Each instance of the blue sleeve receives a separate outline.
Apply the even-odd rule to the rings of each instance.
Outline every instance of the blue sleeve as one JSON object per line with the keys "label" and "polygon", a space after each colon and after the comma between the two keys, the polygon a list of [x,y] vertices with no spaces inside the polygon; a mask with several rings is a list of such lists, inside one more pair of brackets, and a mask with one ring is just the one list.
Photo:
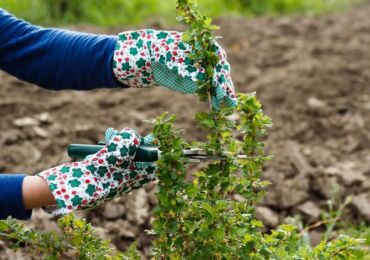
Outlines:
{"label": "blue sleeve", "polygon": [[4,10],[0,8],[0,69],[5,71],[23,80],[51,90],[71,89],[82,90],[87,90],[104,87],[109,88],[125,87],[118,82],[113,74],[113,57],[117,40],[116,36],[99,35],[80,33],[58,29],[47,29],[32,25],[11,15]]}
{"label": "blue sleeve", "polygon": [[5,219],[10,216],[19,219],[24,220],[28,220],[31,218],[32,210],[25,210],[23,203],[22,186],[25,175],[16,175],[12,174],[10,175],[4,174],[0,174],[0,219]]}

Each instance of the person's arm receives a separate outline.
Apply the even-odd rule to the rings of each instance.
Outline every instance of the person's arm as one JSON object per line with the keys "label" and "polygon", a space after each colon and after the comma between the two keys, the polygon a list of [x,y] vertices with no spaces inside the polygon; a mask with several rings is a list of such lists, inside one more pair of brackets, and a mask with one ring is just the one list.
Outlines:
{"label": "person's arm", "polygon": [[41,177],[35,176],[30,176],[14,174],[0,174],[0,219],[5,219],[10,216],[22,220],[30,220],[32,213],[32,209],[51,205],[55,205],[55,200],[46,182]]}
{"label": "person's arm", "polygon": [[[160,31],[149,29],[123,32],[117,36],[87,34],[57,29],[47,29],[31,25],[24,21],[19,19],[0,9],[0,68],[21,79],[50,89],[72,89],[87,90],[102,87],[114,88],[119,87],[144,87],[163,86],[182,93],[191,94],[196,93],[197,82],[206,78],[206,69],[191,60],[187,55],[193,51],[191,46],[182,40],[182,33],[173,31]],[[236,107],[237,101],[226,53],[216,41],[213,44],[214,51],[219,61],[213,79],[215,90],[212,96],[212,105],[217,109],[223,105]]]}
{"label": "person's arm", "polygon": [[42,178],[37,176],[28,176],[24,178],[22,187],[22,191],[23,203],[24,209],[29,210],[33,209],[47,206],[56,205],[56,202],[54,197],[48,186],[47,182]]}
{"label": "person's arm", "polygon": [[14,218],[26,220],[31,218],[31,209],[44,207],[46,211],[55,215],[61,215],[66,214],[75,210],[91,208],[122,194],[141,187],[150,181],[156,178],[156,162],[138,162],[134,161],[136,152],[141,143],[144,145],[153,145],[153,139],[150,135],[142,138],[132,129],[126,128],[121,131],[112,129],[108,129],[106,133],[106,138],[107,144],[97,153],[89,156],[80,162],[66,163],[41,172],[35,176],[15,175],[0,174],[0,219],[5,219],[9,216]]}
{"label": "person's arm", "polygon": [[5,71],[23,80],[51,90],[71,89],[86,90],[103,87],[110,88],[124,87],[118,82],[113,74],[113,56],[117,41],[117,37],[113,36],[81,33],[58,29],[48,29],[32,25],[24,21],[13,16],[4,10],[0,8],[0,69]]}
{"label": "person's arm", "polygon": [[55,204],[55,201],[50,190],[49,189],[47,183],[42,178],[35,176],[31,176],[12,174],[0,174],[0,219],[5,219],[10,216],[17,219],[26,220],[31,218],[32,211],[31,209]]}

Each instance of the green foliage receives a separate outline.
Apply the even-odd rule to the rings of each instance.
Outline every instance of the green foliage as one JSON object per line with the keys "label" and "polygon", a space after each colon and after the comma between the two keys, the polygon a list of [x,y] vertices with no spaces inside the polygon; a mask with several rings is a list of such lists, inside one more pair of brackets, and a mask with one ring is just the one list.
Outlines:
{"label": "green foliage", "polygon": [[343,203],[341,200],[339,192],[340,192],[340,187],[338,183],[334,183],[330,191],[330,198],[327,202],[328,211],[323,213],[322,216],[323,223],[325,223],[326,227],[325,226],[326,231],[323,238],[326,240],[330,239],[332,236],[335,228],[339,223],[340,225],[340,218],[342,217],[344,209],[348,206],[352,199],[350,196],[346,197],[345,201]]}
{"label": "green foliage", "polygon": [[336,1],[309,0],[239,0],[241,7],[248,13],[257,15],[272,14],[274,15],[279,14],[289,14],[298,13],[303,14],[307,13],[309,14],[323,12],[327,12],[332,10],[336,10],[348,7],[348,5],[351,1],[342,0]]}
{"label": "green foliage", "polygon": [[[240,95],[237,111],[241,118],[234,120],[229,118],[234,109],[225,108],[217,112],[199,113],[196,118],[204,128],[208,130],[208,143],[196,143],[196,146],[204,149],[213,155],[223,155],[226,159],[208,164],[204,169],[194,174],[195,178],[193,182],[185,182],[187,160],[183,158],[182,150],[188,146],[180,136],[180,132],[173,128],[174,116],[169,117],[165,114],[157,118],[153,133],[159,141],[159,147],[162,153],[158,165],[160,169],[158,175],[159,181],[158,204],[154,214],[156,218],[153,224],[154,231],[158,237],[155,242],[153,251],[156,257],[160,259],[184,258],[189,259],[206,259],[222,257],[229,259],[242,255],[248,255],[257,248],[250,246],[246,246],[245,240],[251,239],[255,243],[263,239],[262,234],[257,230],[264,225],[253,218],[254,207],[258,204],[264,193],[265,182],[261,181],[262,165],[267,158],[263,155],[263,144],[256,139],[263,134],[264,129],[270,125],[270,120],[262,113],[261,106],[254,95]],[[248,198],[246,202],[238,202],[231,199],[233,194],[240,194]],[[239,133],[246,134],[242,141],[237,140],[234,135]],[[247,154],[248,158],[237,159],[241,153]]]}
{"label": "green foliage", "polygon": [[[196,120],[208,133],[206,143],[193,143],[194,147],[203,149],[210,155],[224,157],[218,161],[210,162],[201,171],[194,173],[194,182],[185,182],[187,161],[183,157],[183,149],[189,146],[173,126],[175,117],[164,114],[156,119],[153,133],[158,141],[162,156],[158,163],[159,169],[158,177],[159,181],[158,204],[154,214],[153,232],[158,236],[154,242],[153,253],[156,259],[344,259],[350,256],[360,241],[344,235],[330,242],[325,240],[315,248],[311,247],[295,226],[284,224],[270,234],[264,234],[259,229],[264,226],[261,221],[254,219],[254,210],[265,193],[264,189],[267,183],[261,180],[263,163],[269,158],[264,155],[264,145],[261,139],[266,133],[266,129],[271,126],[271,121],[263,112],[260,104],[254,94],[239,94],[237,108],[223,108],[219,111],[201,112],[196,115]],[[192,46],[193,51],[189,56],[194,62],[206,68],[207,78],[198,84],[198,95],[201,101],[212,103],[210,98],[213,94],[214,88],[212,79],[215,66],[218,61],[213,52],[214,42],[213,30],[217,29],[212,23],[211,19],[203,15],[196,8],[196,0],[178,0],[178,20],[188,25],[188,30],[184,33],[183,40]],[[236,201],[231,198],[236,194],[242,195],[246,201]]]}
{"label": "green foliage", "polygon": [[126,25],[139,24],[152,17],[155,16],[160,20],[171,20],[171,14],[174,8],[174,3],[168,5],[166,2],[158,0],[135,0],[131,1],[119,0],[72,0],[68,1],[62,0],[0,0],[0,7],[5,9],[15,14],[32,22],[45,25],[58,24],[66,24],[85,23],[99,25],[99,26]]}
{"label": "green foliage", "polygon": [[[214,44],[215,40],[212,31],[218,28],[212,24],[212,20],[206,16],[202,15],[201,12],[196,9],[195,10],[196,2],[194,1],[179,0],[178,3],[177,8],[179,15],[177,20],[184,23],[189,27],[187,31],[184,32],[183,37],[183,41],[189,44],[193,51],[188,57],[193,60],[196,66],[202,66],[206,72],[205,79],[198,81],[198,89],[197,93],[201,101],[208,101],[211,103],[210,97],[215,95],[215,90],[212,82],[214,73],[214,69],[218,63],[219,59],[215,52],[216,47]],[[218,130],[216,125],[212,125],[204,128],[212,130]],[[212,118],[214,116],[218,116],[215,114],[210,114],[208,120],[215,122]]]}
{"label": "green foliage", "polygon": [[351,225],[347,225],[347,227],[339,231],[340,233],[349,235],[350,236],[355,238],[362,239],[364,242],[362,246],[361,247],[357,247],[355,251],[354,250],[352,259],[361,260],[370,260],[370,226],[368,225],[363,224],[355,226]]}
{"label": "green foliage", "polygon": [[[159,141],[162,157],[159,163],[159,180],[158,205],[154,212],[155,218],[153,228],[157,238],[154,243],[153,252],[156,259],[244,259],[311,259],[355,259],[354,255],[363,253],[358,247],[361,240],[342,235],[331,241],[324,240],[317,247],[312,248],[303,234],[297,227],[285,224],[268,234],[262,233],[259,228],[263,227],[263,223],[253,218],[254,209],[264,194],[263,188],[267,185],[260,178],[263,162],[268,158],[263,156],[263,144],[258,140],[264,135],[264,131],[270,124],[270,120],[263,114],[260,104],[254,95],[239,95],[239,104],[237,111],[239,118],[230,124],[231,119],[224,119],[231,113],[228,109],[218,112],[225,121],[221,127],[223,135],[220,140],[214,139],[218,132],[216,128],[208,137],[210,143],[204,144],[196,143],[197,147],[202,147],[206,149],[212,154],[220,147],[226,147],[224,154],[227,160],[214,163],[209,163],[205,169],[194,174],[195,178],[193,182],[185,182],[186,168],[186,161],[182,156],[182,150],[189,145],[180,137],[181,132],[173,128],[174,116],[163,115],[157,118],[154,129],[154,134]],[[213,128],[207,113],[202,113],[196,116],[205,128]],[[238,141],[230,137],[237,130],[244,134],[243,141]],[[243,194],[247,201],[238,202],[231,199],[233,194]],[[248,155],[247,159],[234,159],[242,152]],[[230,133],[227,129],[234,129]],[[231,141],[236,144],[230,145]]]}
{"label": "green foliage", "polygon": [[[41,24],[88,23],[102,26],[123,25],[136,25],[141,24],[148,19],[162,20],[167,22],[174,23],[172,13],[177,1],[145,0],[71,0],[67,1],[63,0],[0,0],[0,7],[7,9],[15,14],[32,22]],[[224,15],[276,15],[298,13],[313,13],[324,12],[343,9],[353,2],[359,1],[357,0],[250,0],[202,0],[199,7],[206,15],[214,17]]]}
{"label": "green foliage", "polygon": [[140,255],[137,254],[135,244],[133,244],[125,254],[115,252],[111,249],[108,241],[98,237],[92,226],[82,219],[78,219],[72,214],[59,219],[58,223],[61,233],[55,231],[47,232],[38,232],[27,228],[13,219],[9,218],[0,222],[0,236],[4,237],[11,241],[11,246],[14,250],[20,247],[25,247],[32,252],[42,255],[46,259],[66,259],[70,258],[81,259],[140,259]]}

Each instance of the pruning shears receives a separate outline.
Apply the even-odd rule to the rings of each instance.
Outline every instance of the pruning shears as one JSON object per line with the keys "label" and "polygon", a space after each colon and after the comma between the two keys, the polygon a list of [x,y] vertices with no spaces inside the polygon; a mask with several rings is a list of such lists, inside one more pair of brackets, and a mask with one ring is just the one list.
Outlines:
{"label": "pruning shears", "polygon": [[[68,154],[71,158],[78,159],[82,159],[89,155],[96,153],[104,147],[104,143],[100,143],[97,145],[73,144],[68,146]],[[187,149],[183,150],[184,156],[189,159],[189,162],[196,163],[203,161],[215,161],[226,160],[225,156],[208,155],[203,149],[195,148]],[[161,154],[160,150],[156,147],[151,146],[147,146],[142,145],[138,149],[134,160],[138,162],[153,162],[159,159]],[[237,159],[247,159],[246,155],[239,155]]]}

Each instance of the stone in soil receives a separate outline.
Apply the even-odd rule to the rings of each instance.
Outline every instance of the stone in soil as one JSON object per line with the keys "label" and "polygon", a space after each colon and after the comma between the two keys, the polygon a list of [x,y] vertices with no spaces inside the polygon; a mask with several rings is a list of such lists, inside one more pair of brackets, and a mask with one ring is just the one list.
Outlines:
{"label": "stone in soil", "polygon": [[279,218],[278,214],[269,208],[259,206],[261,207],[257,207],[255,214],[255,217],[263,222],[266,226],[271,227],[275,227],[279,222]]}
{"label": "stone in soil", "polygon": [[356,210],[360,216],[360,217],[369,222],[370,222],[370,193],[363,193],[352,197],[352,201],[351,203]]}
{"label": "stone in soil", "polygon": [[298,212],[301,214],[302,214],[308,218],[308,221],[313,222],[315,222],[319,220],[321,211],[320,210],[319,206],[315,203],[311,201],[306,201],[306,202],[298,206],[297,207]]}

